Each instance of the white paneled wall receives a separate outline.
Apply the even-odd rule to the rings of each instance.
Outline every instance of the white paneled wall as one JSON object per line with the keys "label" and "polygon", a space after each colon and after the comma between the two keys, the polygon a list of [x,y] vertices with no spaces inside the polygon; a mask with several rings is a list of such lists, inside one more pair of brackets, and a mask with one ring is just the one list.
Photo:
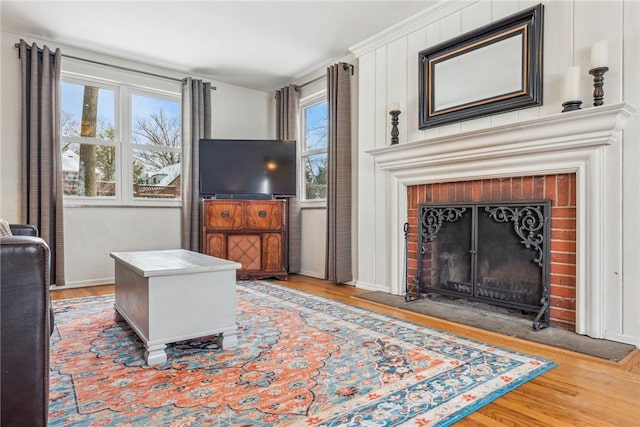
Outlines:
{"label": "white paneled wall", "polygon": [[[421,133],[416,126],[408,126],[409,122],[414,119],[417,123],[419,113],[418,110],[418,91],[407,91],[405,98],[406,102],[402,118],[402,122],[404,123],[401,141],[406,141],[417,140],[423,138]],[[428,33],[427,28],[422,28],[408,35],[407,40],[407,52],[418,52],[426,46]],[[407,55],[407,78],[405,82],[418,81],[419,75],[418,71],[419,67],[418,55]],[[437,28],[432,25],[431,28]]]}
{"label": "white paneled wall", "polygon": [[[372,42],[368,51],[366,44],[355,46],[355,52],[359,56],[361,77],[371,69],[377,84],[360,99],[376,109],[376,143],[389,142],[389,121],[383,113],[391,103],[398,102],[402,108],[400,119],[400,142],[420,140],[506,124],[559,112],[561,108],[565,70],[572,65],[581,66],[583,77],[581,87],[585,108],[591,105],[592,82],[588,72],[590,47],[597,40],[609,40],[611,70],[606,76],[606,102],[613,103],[622,99],[621,69],[622,63],[622,18],[623,2],[617,1],[610,2],[604,1],[589,2],[555,1],[545,2],[544,33],[544,71],[543,106],[422,130],[417,128],[418,104],[418,52],[536,4],[538,2],[487,1],[465,2],[467,6],[435,22],[426,19],[423,27],[382,45]],[[600,19],[597,26],[594,22],[595,18]]]}
{"label": "white paneled wall", "polygon": [[[640,107],[640,36],[637,28],[640,21],[640,4],[637,0],[587,1],[582,0],[544,1],[543,105],[423,130],[418,129],[418,55],[420,51],[538,4],[539,1],[483,0],[479,1],[443,2],[351,48],[358,60],[359,70],[358,213],[358,286],[369,289],[389,290],[390,262],[387,258],[390,243],[385,226],[391,218],[388,197],[390,178],[376,166],[367,151],[389,145],[391,129],[387,106],[397,102],[401,106],[399,143],[422,141],[427,144],[430,139],[486,129],[559,113],[562,108],[565,70],[572,65],[581,66],[581,96],[584,108],[592,108],[592,78],[589,74],[591,45],[600,40],[607,40],[609,69],[605,76],[605,105],[624,102],[635,108]],[[640,226],[636,216],[640,209],[640,195],[636,185],[640,180],[640,127],[637,113],[628,120],[621,146],[611,149],[611,156],[622,158],[623,169],[619,193],[608,196],[606,209],[612,230],[623,236],[619,243],[607,249],[611,255],[620,259],[618,271],[604,272],[611,275],[611,284],[604,298],[608,298],[607,327],[607,338],[640,344],[640,318],[637,314],[637,307],[640,303]]]}
{"label": "white paneled wall", "polygon": [[[622,216],[623,232],[624,238],[622,243],[623,285],[620,295],[621,300],[625,303],[620,318],[614,320],[610,329],[610,335],[616,334],[620,335],[619,340],[624,342],[629,336],[640,337],[640,316],[637,311],[640,304],[640,252],[638,248],[640,244],[640,222],[637,217],[640,210],[640,191],[637,186],[640,181],[640,125],[639,111],[635,115],[626,126],[623,137],[625,142],[622,148],[623,165],[622,176],[623,209]],[[623,36],[622,56],[623,60],[622,77],[623,99],[640,109],[640,33],[638,26],[640,19],[640,2],[634,1],[625,1],[623,5],[623,18],[622,25],[624,29]]]}
{"label": "white paneled wall", "polygon": [[[376,230],[376,193],[372,191],[359,191],[359,188],[374,189],[375,185],[376,170],[373,157],[365,152],[376,147],[377,122],[384,122],[385,115],[377,115],[375,110],[361,100],[358,104],[358,123],[366,122],[370,126],[359,126],[358,161],[359,165],[357,179],[358,186],[357,197],[357,202],[359,209],[359,214],[357,220],[357,240],[359,249],[357,258],[353,258],[358,264],[358,282],[360,286],[373,286],[376,277],[381,275],[376,269],[375,251],[370,239],[362,240],[360,236],[371,235],[372,230]],[[360,73],[359,81],[360,100],[376,88],[376,73]],[[359,67],[375,68],[376,56],[375,52],[358,59]],[[383,119],[376,120],[377,116]],[[360,245],[365,242],[365,246]]]}

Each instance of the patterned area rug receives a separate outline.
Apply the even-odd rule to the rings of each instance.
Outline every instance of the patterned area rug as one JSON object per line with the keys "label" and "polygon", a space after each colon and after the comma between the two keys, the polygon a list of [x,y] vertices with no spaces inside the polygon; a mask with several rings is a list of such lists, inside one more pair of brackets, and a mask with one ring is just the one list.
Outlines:
{"label": "patterned area rug", "polygon": [[144,363],[142,343],[124,321],[118,322],[114,318],[113,296],[58,301],[53,303],[56,313],[56,330],[52,339],[49,425],[116,426],[189,426],[193,425],[252,426],[393,426],[398,425],[447,426],[555,366],[552,362],[484,344],[266,282],[239,282],[237,288],[237,317],[239,332],[239,346],[222,351],[211,337],[168,345],[166,364],[150,367]]}

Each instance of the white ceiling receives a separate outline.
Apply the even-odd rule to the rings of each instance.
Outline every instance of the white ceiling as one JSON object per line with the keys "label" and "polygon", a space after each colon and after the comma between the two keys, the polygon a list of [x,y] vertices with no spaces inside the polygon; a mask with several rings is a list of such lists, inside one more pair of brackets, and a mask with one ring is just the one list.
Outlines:
{"label": "white ceiling", "polygon": [[22,35],[155,65],[183,72],[201,75],[216,80],[265,91],[274,90],[314,70],[327,65],[349,54],[348,48],[436,3],[432,1],[185,1],[1,1],[2,29]]}

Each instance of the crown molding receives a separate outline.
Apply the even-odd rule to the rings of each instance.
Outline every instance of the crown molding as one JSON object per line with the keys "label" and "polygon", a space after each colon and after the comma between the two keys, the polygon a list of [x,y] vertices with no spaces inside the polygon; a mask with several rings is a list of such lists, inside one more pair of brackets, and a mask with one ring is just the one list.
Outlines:
{"label": "crown molding", "polygon": [[388,44],[415,31],[437,22],[450,15],[481,1],[479,0],[443,0],[430,7],[388,28],[365,40],[349,48],[350,51],[358,58],[380,47]]}

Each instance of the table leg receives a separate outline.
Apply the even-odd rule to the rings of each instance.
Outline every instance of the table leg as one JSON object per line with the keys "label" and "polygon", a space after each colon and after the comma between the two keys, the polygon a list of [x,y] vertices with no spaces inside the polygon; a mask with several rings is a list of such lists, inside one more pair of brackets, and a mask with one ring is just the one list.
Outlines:
{"label": "table leg", "polygon": [[226,349],[234,347],[238,345],[238,339],[237,332],[227,332],[221,333],[218,337],[218,344],[221,349]]}
{"label": "table leg", "polygon": [[145,360],[149,366],[153,365],[164,364],[167,360],[167,356],[165,351],[166,345],[164,344],[158,344],[151,346],[147,345],[146,350],[144,354]]}

